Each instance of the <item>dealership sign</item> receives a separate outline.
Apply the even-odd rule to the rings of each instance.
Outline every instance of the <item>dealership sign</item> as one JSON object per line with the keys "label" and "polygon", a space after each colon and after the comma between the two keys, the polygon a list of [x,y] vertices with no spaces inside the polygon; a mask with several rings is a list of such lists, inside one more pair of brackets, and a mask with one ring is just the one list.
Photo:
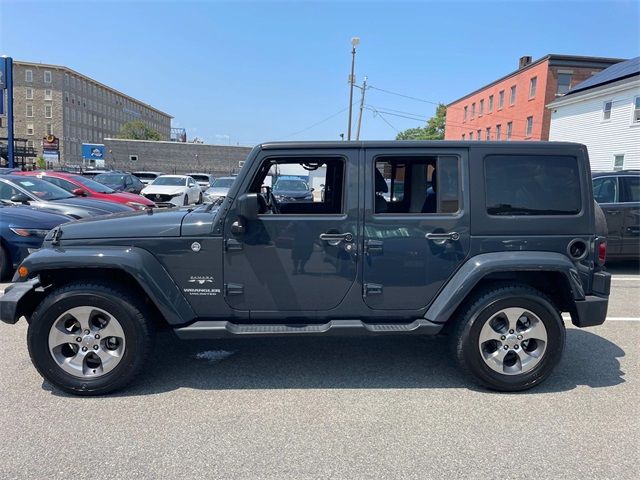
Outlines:
{"label": "dealership sign", "polygon": [[82,143],[82,156],[84,160],[104,160],[104,154],[105,146],[102,144],[90,144]]}
{"label": "dealership sign", "polygon": [[59,138],[58,138],[53,135],[48,135],[44,137],[43,138],[42,142],[43,150],[48,151],[58,151],[59,149]]}

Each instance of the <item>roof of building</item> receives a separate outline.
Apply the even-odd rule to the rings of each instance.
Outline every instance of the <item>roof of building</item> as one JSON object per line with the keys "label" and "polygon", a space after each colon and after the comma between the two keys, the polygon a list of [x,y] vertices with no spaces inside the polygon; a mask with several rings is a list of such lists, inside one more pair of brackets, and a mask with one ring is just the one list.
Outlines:
{"label": "roof of building", "polygon": [[640,75],[640,57],[636,57],[616,64],[596,74],[572,88],[563,96],[565,97],[590,89]]}
{"label": "roof of building", "polygon": [[523,67],[516,70],[457,99],[447,104],[448,107],[466,98],[474,95],[507,79],[516,76],[523,72],[548,60],[551,66],[584,67],[589,67],[593,68],[604,67],[622,62],[626,59],[617,58],[580,56],[555,54],[549,54],[534,61]]}
{"label": "roof of building", "polygon": [[144,106],[165,116],[173,119],[174,117],[167,113],[140,100],[123,93],[114,88],[104,84],[88,76],[78,72],[68,67],[60,65],[49,64],[30,62],[26,61],[14,60],[14,64],[18,64],[23,66],[27,66],[63,70],[78,76],[83,77],[108,90]]}

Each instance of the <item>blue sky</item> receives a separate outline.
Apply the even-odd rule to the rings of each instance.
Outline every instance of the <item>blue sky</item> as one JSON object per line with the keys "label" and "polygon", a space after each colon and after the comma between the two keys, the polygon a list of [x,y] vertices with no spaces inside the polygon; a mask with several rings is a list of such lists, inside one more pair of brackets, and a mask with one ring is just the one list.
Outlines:
{"label": "blue sky", "polygon": [[[371,86],[435,102],[448,102],[515,69],[519,56],[556,53],[630,58],[640,54],[640,1],[543,1],[353,2],[305,2],[129,1],[37,2],[0,0],[0,52],[22,60],[65,65],[174,115],[174,125],[187,128],[189,137],[197,136],[211,143],[252,144],[269,140],[338,139],[347,127],[348,83],[351,36],[361,36],[356,63],[357,82],[367,75]],[[421,125],[422,121],[364,111],[362,139],[392,139],[399,130]],[[375,109],[408,113],[417,118],[429,118],[435,110],[434,104],[408,99],[368,89],[366,103]]]}

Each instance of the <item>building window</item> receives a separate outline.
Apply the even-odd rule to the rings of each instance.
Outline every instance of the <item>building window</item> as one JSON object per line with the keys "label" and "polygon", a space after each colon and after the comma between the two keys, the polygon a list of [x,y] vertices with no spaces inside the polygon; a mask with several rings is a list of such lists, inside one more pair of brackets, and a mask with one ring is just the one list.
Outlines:
{"label": "building window", "polygon": [[50,89],[45,89],[44,98],[46,100],[52,100],[52,90]]}
{"label": "building window", "polygon": [[516,99],[516,87],[515,85],[510,88],[510,106],[511,106],[515,105]]}
{"label": "building window", "polygon": [[466,106],[464,106],[463,121],[466,121],[467,119],[468,111],[468,107]]}
{"label": "building window", "polygon": [[29,100],[33,100],[34,96],[34,92],[33,88],[29,87],[27,87],[26,90],[26,99]]}
{"label": "building window", "polygon": [[461,140],[465,140],[466,135],[463,133],[461,138],[463,139]]}
{"label": "building window", "polygon": [[34,141],[32,140],[27,140],[27,145],[26,143],[27,148],[34,148]]}
{"label": "building window", "polygon": [[511,140],[512,134],[512,122],[508,122],[507,125],[506,140]]}
{"label": "building window", "polygon": [[611,119],[612,102],[611,100],[606,102],[605,102],[603,106],[603,121],[607,121]]}
{"label": "building window", "polygon": [[476,110],[476,106],[475,101],[474,103],[472,103],[471,114],[471,118],[472,120],[475,116]]}
{"label": "building window", "polygon": [[562,95],[568,92],[571,87],[571,82],[572,74],[568,73],[558,73],[558,81],[557,94]]}
{"label": "building window", "polygon": [[635,96],[634,102],[633,119],[633,123],[640,123],[640,96],[636,97]]}
{"label": "building window", "polygon": [[46,133],[46,135],[52,135],[53,133],[53,128],[51,123],[47,123],[45,127]]}
{"label": "building window", "polygon": [[28,82],[32,82],[33,80],[33,71],[31,70],[25,70],[25,81]]}
{"label": "building window", "polygon": [[52,118],[52,105],[45,105],[44,111],[45,113],[45,118]]}
{"label": "building window", "polygon": [[614,155],[614,164],[613,169],[614,171],[618,171],[623,170],[624,166],[624,154],[617,154],[619,155]]}
{"label": "building window", "polygon": [[47,83],[51,83],[52,81],[52,76],[51,71],[44,71],[44,82]]}
{"label": "building window", "polygon": [[34,135],[34,124],[32,123],[30,123],[26,125],[26,134],[29,135]]}
{"label": "building window", "polygon": [[481,99],[479,103],[479,115],[482,116],[484,112],[484,99]]}
{"label": "building window", "polygon": [[526,137],[530,137],[532,136],[533,126],[533,116],[528,116],[526,122]]}
{"label": "building window", "polygon": [[473,132],[470,132],[469,135],[469,140],[473,140]]}
{"label": "building window", "polygon": [[529,98],[531,99],[535,97],[536,96],[537,82],[537,77],[533,77],[530,81],[530,85]]}
{"label": "building window", "polygon": [[488,101],[488,113],[491,113],[493,110],[494,95],[490,95]]}
{"label": "building window", "polygon": [[497,140],[501,140],[501,125],[499,124],[497,125],[496,126],[496,134],[495,139]]}
{"label": "building window", "polygon": [[33,105],[31,104],[27,104],[26,107],[26,117],[32,117],[34,116],[33,109]]}
{"label": "building window", "polygon": [[492,128],[488,127],[486,129],[485,141],[486,139],[487,141],[491,140],[491,129]]}
{"label": "building window", "polygon": [[68,73],[65,73],[64,76],[64,82],[67,87],[69,84],[69,77]]}
{"label": "building window", "polygon": [[477,140],[480,141],[481,139],[481,129],[478,129],[477,132]]}
{"label": "building window", "polygon": [[498,105],[498,109],[502,109],[504,106],[504,90],[501,90],[499,93]]}

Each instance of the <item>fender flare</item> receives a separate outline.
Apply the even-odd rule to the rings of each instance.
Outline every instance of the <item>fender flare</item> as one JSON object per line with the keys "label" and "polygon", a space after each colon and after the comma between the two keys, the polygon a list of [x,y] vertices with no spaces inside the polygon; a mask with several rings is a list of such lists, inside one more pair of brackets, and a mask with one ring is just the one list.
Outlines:
{"label": "fender flare", "polygon": [[576,266],[569,258],[562,254],[553,252],[523,251],[515,252],[500,252],[480,254],[470,258],[462,265],[439,293],[423,317],[435,323],[446,323],[476,285],[489,274],[503,272],[560,272],[565,276],[571,288],[571,295],[574,301],[585,300],[585,295]]}
{"label": "fender flare", "polygon": [[30,278],[48,270],[89,269],[95,268],[120,270],[130,275],[146,293],[151,301],[163,315],[169,324],[178,325],[193,321],[196,317],[195,313],[170,275],[155,256],[146,250],[137,247],[121,246],[97,247],[72,246],[61,248],[46,248],[33,253],[21,264],[29,270]]}

